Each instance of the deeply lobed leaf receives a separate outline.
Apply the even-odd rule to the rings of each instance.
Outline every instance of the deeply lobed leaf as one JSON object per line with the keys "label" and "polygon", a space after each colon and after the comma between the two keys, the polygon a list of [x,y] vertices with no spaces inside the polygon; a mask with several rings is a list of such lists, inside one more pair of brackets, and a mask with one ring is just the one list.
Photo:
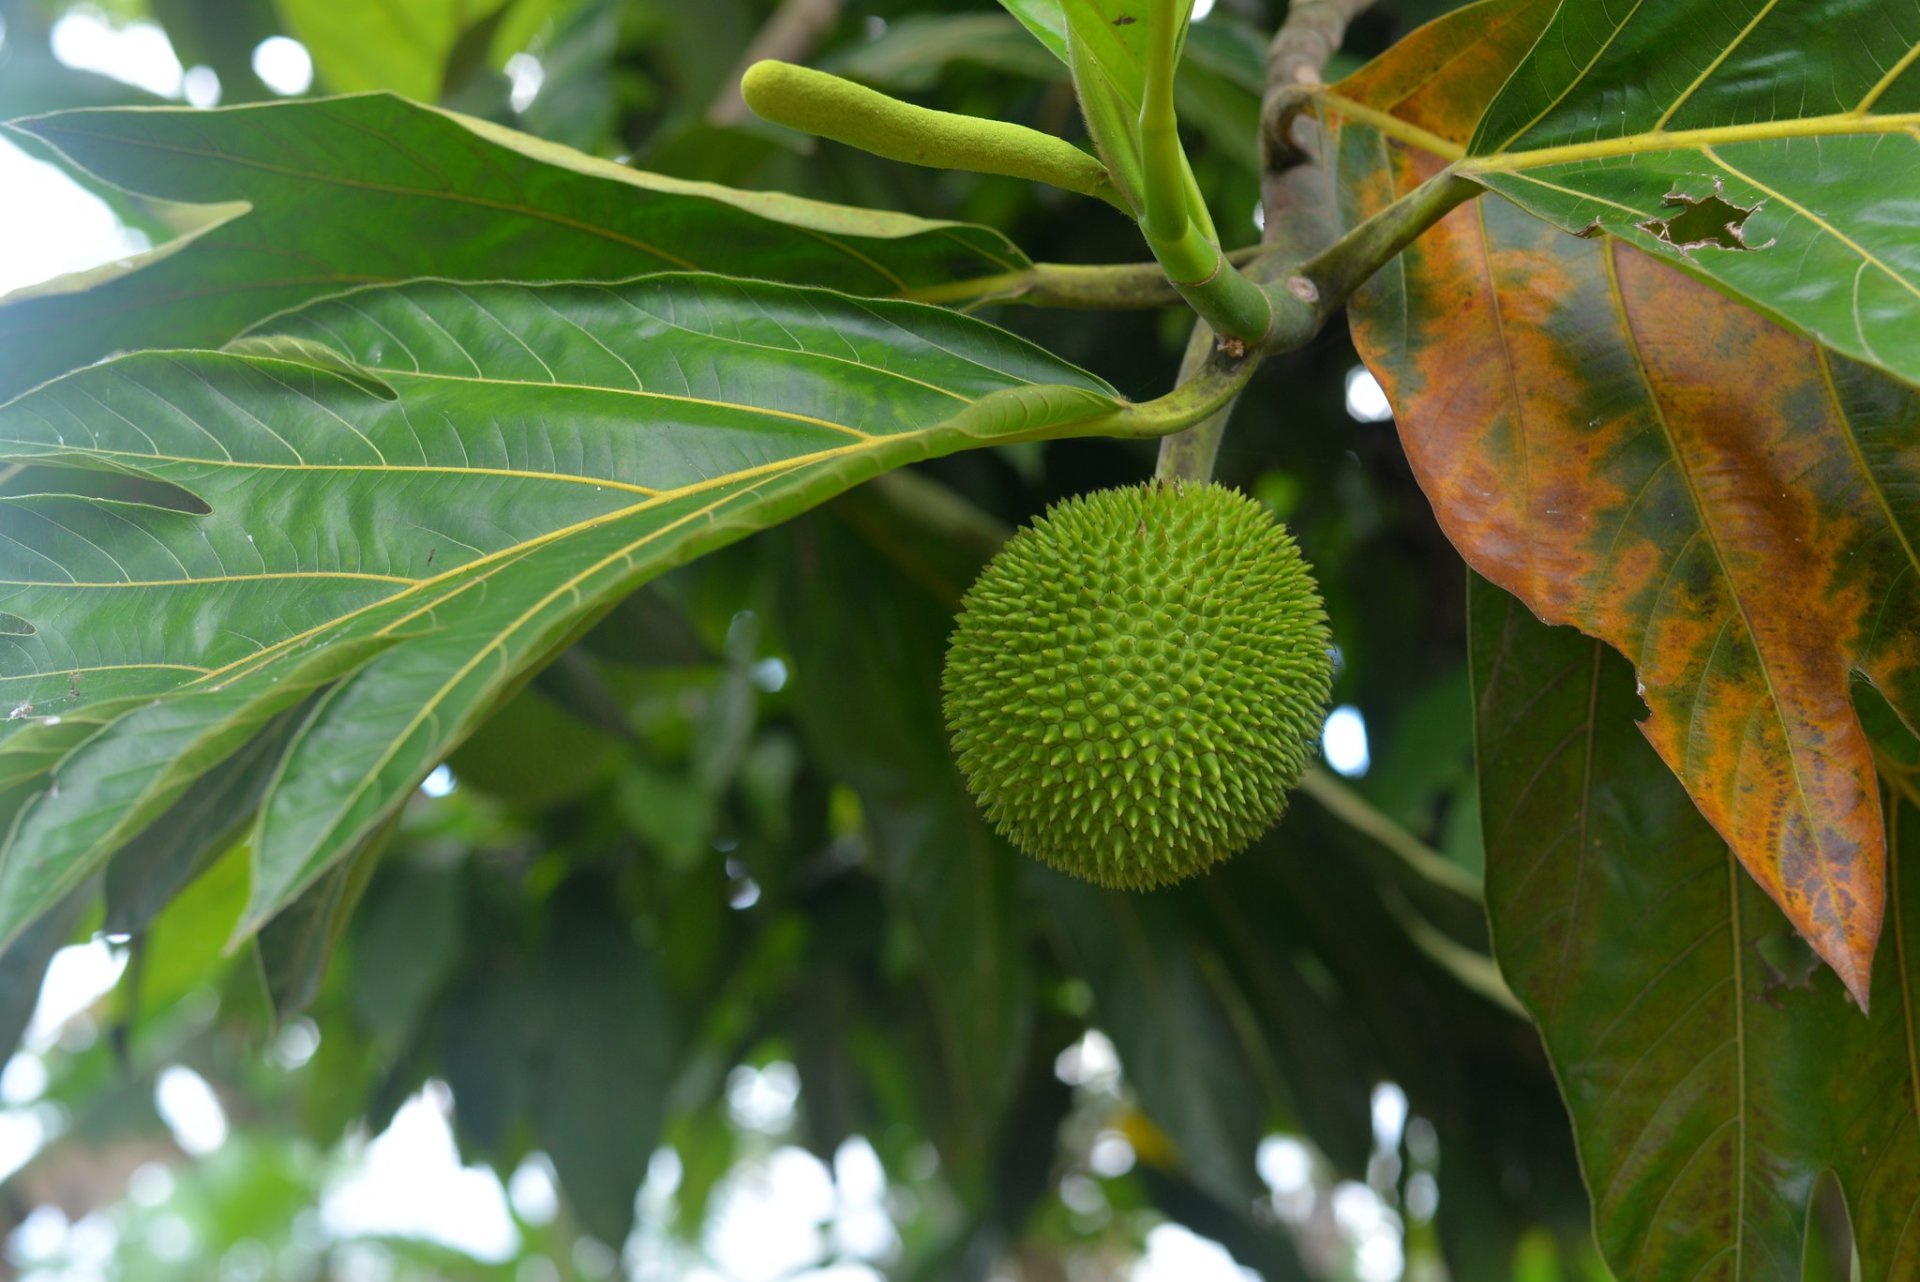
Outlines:
{"label": "deeply lobed leaf", "polygon": [[110,353],[159,346],[216,346],[277,311],[356,285],[431,276],[465,280],[621,280],[656,271],[703,270],[884,296],[1022,269],[1028,260],[1001,235],[986,228],[833,205],[778,193],[750,192],[642,173],[491,124],[381,94],[217,110],[119,109],[72,111],[15,122],[9,126],[59,149],[73,164],[107,182],[148,195],[200,206],[194,231],[126,262],[15,293],[0,303],[0,398]]}
{"label": "deeply lobed leaf", "polygon": [[285,746],[253,835],[256,880],[244,930],[258,926],[370,834],[527,671],[646,577],[791,514],[888,467],[982,443],[1113,428],[1124,411],[1107,385],[984,323],[921,305],[860,301],[821,290],[669,274],[614,287],[415,284],[349,294],[275,320],[238,352],[145,352],[81,370],[0,407],[0,462],[137,476],[193,497],[176,509],[53,492],[0,499],[0,532],[14,549],[0,607],[22,625],[0,637],[0,689],[26,711],[0,726],[0,800],[13,818],[0,861],[0,938],[9,938],[282,711],[317,694]]}

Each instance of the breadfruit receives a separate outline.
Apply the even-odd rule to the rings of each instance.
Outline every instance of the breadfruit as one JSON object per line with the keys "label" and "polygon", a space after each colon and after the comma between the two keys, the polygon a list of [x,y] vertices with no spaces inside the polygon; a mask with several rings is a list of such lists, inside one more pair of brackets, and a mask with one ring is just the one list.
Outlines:
{"label": "breadfruit", "polygon": [[1315,580],[1292,538],[1262,505],[1219,485],[1183,486],[1156,482],[1067,499],[1009,541],[968,590],[949,647],[943,680],[945,713],[958,765],[986,815],[1009,841],[1045,863],[1108,887],[1143,889],[1180,881],[1245,848],[1277,821],[1321,731],[1331,687],[1330,637]]}

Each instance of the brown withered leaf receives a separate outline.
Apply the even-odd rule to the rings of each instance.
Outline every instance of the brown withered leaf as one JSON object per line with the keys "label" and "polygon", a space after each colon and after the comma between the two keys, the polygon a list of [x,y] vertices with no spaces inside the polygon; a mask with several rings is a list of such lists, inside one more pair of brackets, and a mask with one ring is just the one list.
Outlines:
{"label": "brown withered leaf", "polygon": [[[1610,236],[1573,236],[1490,194],[1454,212],[1357,295],[1350,312],[1356,343],[1394,404],[1405,449],[1445,532],[1476,571],[1518,596],[1547,623],[1572,623],[1632,660],[1649,713],[1641,729],[1748,870],[1864,1006],[1883,913],[1886,843],[1872,755],[1848,691],[1854,673],[1874,683],[1909,724],[1920,723],[1920,555],[1920,401],[1909,386],[1832,354]],[[1425,29],[1321,98],[1323,143],[1348,226],[1440,169],[1470,135],[1483,107],[1557,6],[1544,0],[1490,0]]]}

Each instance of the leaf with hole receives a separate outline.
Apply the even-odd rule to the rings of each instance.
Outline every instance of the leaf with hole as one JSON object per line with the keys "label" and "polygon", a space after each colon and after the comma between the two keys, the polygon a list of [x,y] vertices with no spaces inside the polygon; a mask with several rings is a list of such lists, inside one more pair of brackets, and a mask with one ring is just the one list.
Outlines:
{"label": "leaf with hole", "polygon": [[[1666,249],[1636,248],[1636,236],[1572,237],[1499,197],[1459,208],[1354,298],[1355,340],[1394,402],[1406,451],[1446,533],[1472,565],[1552,623],[1573,623],[1634,661],[1649,712],[1644,732],[1750,871],[1865,1005],[1884,900],[1884,833],[1872,755],[1849,698],[1849,673],[1869,678],[1905,716],[1920,724],[1920,555],[1920,401],[1909,387],[1793,334],[1670,267]],[[1342,212],[1350,224],[1441,168],[1554,10],[1543,0],[1491,0],[1427,27],[1326,98],[1330,151],[1353,178]]]}
{"label": "leaf with hole", "polygon": [[1920,190],[1920,8],[1882,0],[1795,4],[1768,0],[1664,0],[1655,4],[1562,4],[1492,100],[1464,148],[1461,171],[1568,231],[1604,230],[1855,359],[1920,382],[1920,246],[1913,193]]}

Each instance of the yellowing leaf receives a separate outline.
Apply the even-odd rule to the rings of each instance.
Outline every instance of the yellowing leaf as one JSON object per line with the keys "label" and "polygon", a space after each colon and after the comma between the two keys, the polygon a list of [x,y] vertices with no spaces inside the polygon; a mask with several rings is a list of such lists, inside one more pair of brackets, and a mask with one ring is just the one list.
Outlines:
{"label": "yellowing leaf", "polygon": [[[1852,674],[1870,678],[1905,716],[1920,725],[1920,556],[1920,405],[1908,387],[1791,334],[1612,235],[1577,239],[1497,198],[1459,209],[1354,300],[1355,338],[1394,402],[1407,452],[1445,530],[1473,566],[1552,623],[1571,623],[1611,644],[1635,663],[1649,715],[1643,729],[1708,819],[1864,1005],[1884,901],[1884,834],[1871,752],[1849,699]],[[1362,173],[1344,215],[1351,221],[1435,171],[1467,140],[1485,101],[1528,48],[1552,6],[1530,0],[1495,0],[1428,28],[1328,98],[1337,163]]]}

